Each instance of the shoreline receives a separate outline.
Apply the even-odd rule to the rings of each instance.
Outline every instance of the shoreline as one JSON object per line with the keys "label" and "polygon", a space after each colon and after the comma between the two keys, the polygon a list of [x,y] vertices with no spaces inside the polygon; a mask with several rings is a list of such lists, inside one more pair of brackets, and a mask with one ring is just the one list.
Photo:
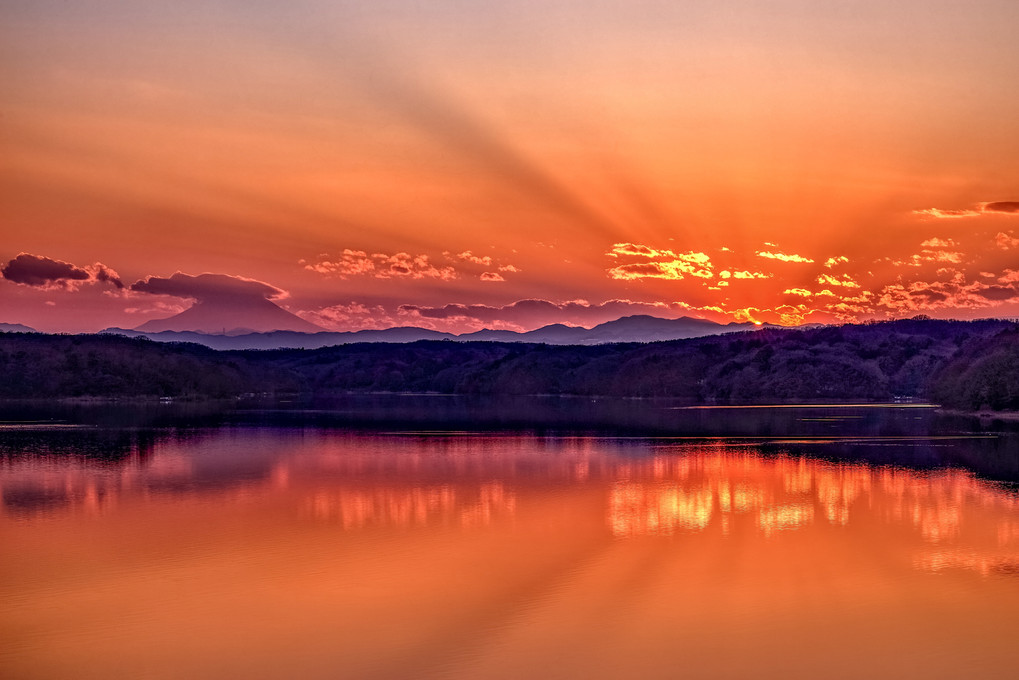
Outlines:
{"label": "shoreline", "polygon": [[974,417],[982,420],[995,419],[1009,421],[1019,421],[1019,411],[999,411],[983,409],[971,411],[952,409],[939,408],[937,412],[944,415],[951,416]]}

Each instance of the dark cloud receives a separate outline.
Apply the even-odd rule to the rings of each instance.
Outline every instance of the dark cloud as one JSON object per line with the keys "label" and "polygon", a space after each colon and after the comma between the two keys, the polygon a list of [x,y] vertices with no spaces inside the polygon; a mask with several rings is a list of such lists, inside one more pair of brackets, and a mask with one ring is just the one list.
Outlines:
{"label": "dark cloud", "polygon": [[246,298],[258,298],[270,300],[285,298],[288,294],[280,289],[260,281],[221,274],[206,273],[194,276],[177,272],[167,279],[153,276],[136,282],[129,287],[132,291],[185,298],[201,301]]}
{"label": "dark cloud", "polygon": [[924,298],[929,303],[942,302],[948,298],[948,294],[928,288],[924,288],[910,291],[908,295],[918,298]]}
{"label": "dark cloud", "polygon": [[73,280],[80,281],[89,280],[89,274],[83,269],[69,263],[25,253],[21,253],[1,268],[3,277],[13,282],[31,286],[46,286],[56,282]]}
{"label": "dark cloud", "polygon": [[1010,213],[1012,214],[1019,213],[1019,201],[999,201],[997,202],[990,202],[983,205],[981,209],[985,212]]}
{"label": "dark cloud", "polygon": [[991,286],[986,288],[980,289],[974,292],[978,295],[989,300],[998,301],[1008,300],[1019,297],[1019,290],[1010,287],[1000,286]]}
{"label": "dark cloud", "polygon": [[15,283],[42,288],[70,288],[91,281],[111,284],[118,288],[123,288],[123,284],[116,272],[100,263],[84,267],[79,267],[70,263],[25,253],[21,253],[1,268],[2,277]]}
{"label": "dark cloud", "polygon": [[96,281],[103,282],[107,282],[113,284],[116,288],[121,289],[125,286],[117,274],[117,273],[103,265],[97,263],[95,266],[94,277]]}

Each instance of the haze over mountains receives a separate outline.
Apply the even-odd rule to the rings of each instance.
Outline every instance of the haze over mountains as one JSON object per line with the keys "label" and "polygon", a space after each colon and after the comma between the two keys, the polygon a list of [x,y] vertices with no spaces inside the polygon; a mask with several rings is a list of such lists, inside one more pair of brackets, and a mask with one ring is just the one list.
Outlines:
{"label": "haze over mountains", "polygon": [[[213,317],[204,312],[183,318],[190,310],[157,323],[149,322],[133,330],[113,328],[104,331],[133,337],[142,335],[156,341],[169,342],[194,342],[216,349],[260,349],[299,348],[312,349],[335,345],[368,342],[398,343],[425,340],[484,341],[588,345],[621,342],[647,342],[693,338],[754,329],[759,327],[750,323],[721,324],[707,320],[687,317],[666,319],[643,315],[629,316],[588,328],[554,324],[530,331],[484,330],[457,335],[416,327],[399,327],[381,330],[367,330],[347,332],[305,332],[297,329],[283,328],[259,332],[246,332],[252,319],[238,315],[232,318],[247,324],[234,327],[224,321],[213,333],[201,330],[208,327]],[[270,302],[264,301],[287,316],[294,316]]]}

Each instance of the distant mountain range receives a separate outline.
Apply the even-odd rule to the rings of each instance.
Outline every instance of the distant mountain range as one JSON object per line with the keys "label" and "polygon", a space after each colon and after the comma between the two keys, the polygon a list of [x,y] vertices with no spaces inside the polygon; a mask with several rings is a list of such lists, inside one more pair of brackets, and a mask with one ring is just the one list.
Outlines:
{"label": "distant mountain range", "polygon": [[[636,314],[601,324],[589,329],[556,324],[524,332],[504,330],[483,330],[458,335],[415,327],[398,327],[381,330],[367,330],[347,332],[303,332],[292,330],[276,330],[268,332],[245,332],[239,329],[219,334],[186,330],[162,329],[151,321],[135,329],[109,328],[102,332],[134,337],[143,336],[159,342],[193,342],[217,349],[269,349],[292,348],[315,349],[328,346],[367,342],[406,343],[421,340],[479,341],[539,343],[557,345],[589,345],[625,342],[648,342],[684,339],[756,329],[761,327],[750,323],[721,324],[707,320],[688,317],[668,319]],[[192,311],[193,307],[181,314],[162,321],[181,320],[182,315]]]}

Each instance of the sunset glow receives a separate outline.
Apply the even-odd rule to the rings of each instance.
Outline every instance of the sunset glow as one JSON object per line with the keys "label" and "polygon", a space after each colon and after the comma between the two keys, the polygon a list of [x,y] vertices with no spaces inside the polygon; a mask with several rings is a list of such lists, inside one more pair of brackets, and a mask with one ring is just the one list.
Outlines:
{"label": "sunset glow", "polygon": [[0,119],[0,320],[50,332],[134,328],[224,293],[261,305],[267,300],[328,331],[413,326],[460,332],[486,327],[526,331],[552,322],[588,326],[631,314],[792,325],[931,315],[944,318],[1019,317],[1019,97],[1016,93],[1018,4],[1001,0],[820,3],[803,0],[699,2],[537,1],[412,3],[404,0],[272,3],[38,2],[4,4],[0,78],[5,94]]}

